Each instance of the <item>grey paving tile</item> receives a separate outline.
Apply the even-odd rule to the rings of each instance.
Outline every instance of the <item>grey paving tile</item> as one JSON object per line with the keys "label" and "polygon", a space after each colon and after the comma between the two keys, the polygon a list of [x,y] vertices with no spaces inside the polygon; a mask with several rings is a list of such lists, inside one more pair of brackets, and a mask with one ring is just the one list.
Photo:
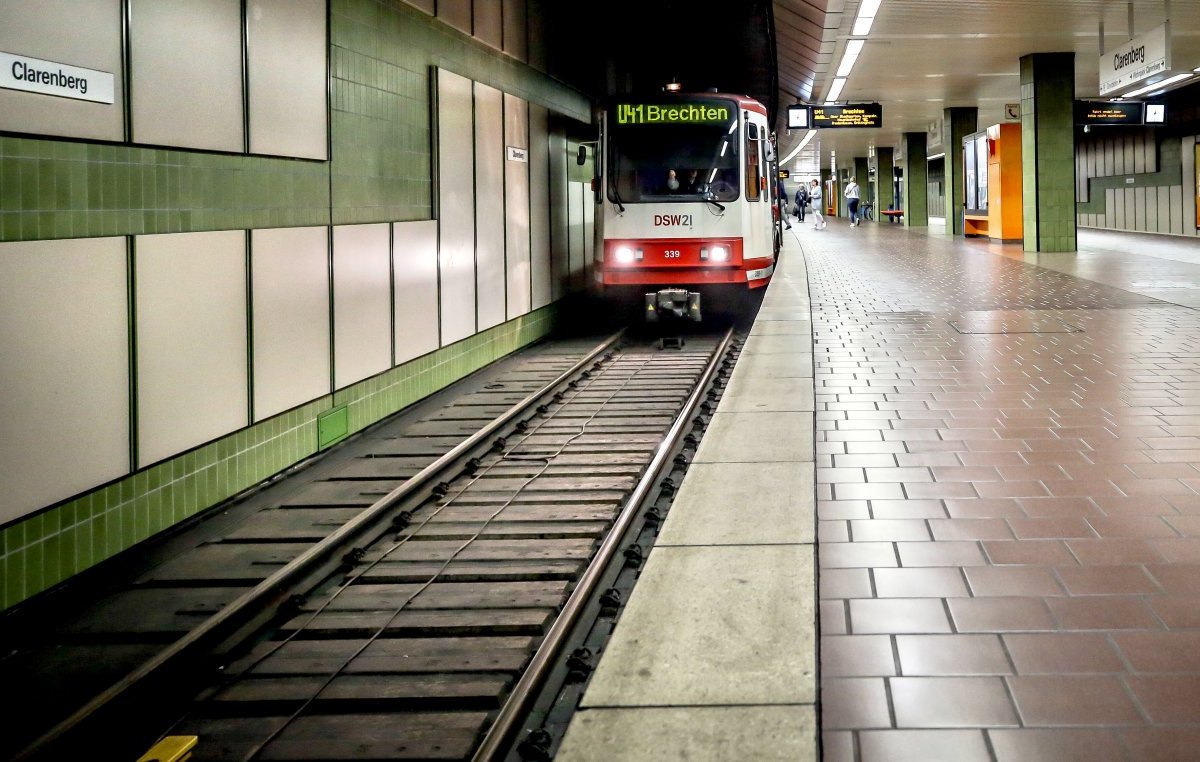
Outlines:
{"label": "grey paving tile", "polygon": [[657,546],[811,543],[813,539],[815,501],[814,486],[814,469],[811,463],[692,463],[675,498],[656,542]]}

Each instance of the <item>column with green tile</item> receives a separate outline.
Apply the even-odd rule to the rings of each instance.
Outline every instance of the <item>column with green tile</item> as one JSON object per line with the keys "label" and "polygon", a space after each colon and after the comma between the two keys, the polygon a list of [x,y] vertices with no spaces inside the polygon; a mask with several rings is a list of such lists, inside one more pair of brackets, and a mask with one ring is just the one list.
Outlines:
{"label": "column with green tile", "polygon": [[824,215],[831,204],[834,204],[836,209],[836,199],[832,199],[828,198],[830,179],[836,176],[836,168],[830,169],[821,169],[820,178],[821,191],[823,195],[820,211]]}
{"label": "column with green tile", "polygon": [[904,214],[903,219],[905,226],[928,227],[928,195],[927,132],[905,132],[903,136],[904,167],[905,177],[902,207]]}
{"label": "column with green tile", "polygon": [[[870,190],[871,186],[868,157],[862,156],[854,157],[854,166],[853,170],[850,174],[860,186],[860,209],[862,204],[872,199]],[[844,194],[845,186],[841,190]]]}
{"label": "column with green tile", "polygon": [[977,131],[977,109],[973,107],[952,107],[944,110],[943,147],[945,154],[945,230],[948,235],[964,235],[964,209],[965,195],[964,162],[962,146],[962,138]]}
{"label": "column with green tile", "polygon": [[1022,153],[1022,179],[1024,250],[1038,252],[1068,252],[1076,250],[1074,113],[1074,53],[1038,53],[1020,57]]}
{"label": "column with green tile", "polygon": [[894,174],[894,149],[889,146],[876,148],[876,163],[875,184],[877,189],[875,198],[876,208],[875,221],[886,221],[878,212],[895,207]]}

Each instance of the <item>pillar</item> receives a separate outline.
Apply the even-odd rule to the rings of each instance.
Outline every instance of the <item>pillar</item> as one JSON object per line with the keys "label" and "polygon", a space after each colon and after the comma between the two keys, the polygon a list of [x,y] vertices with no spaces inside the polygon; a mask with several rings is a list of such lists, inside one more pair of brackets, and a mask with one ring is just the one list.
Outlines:
{"label": "pillar", "polygon": [[977,131],[977,109],[973,107],[952,107],[944,110],[943,135],[943,148],[945,152],[945,230],[948,235],[963,235],[965,190],[964,163],[962,141],[964,137]]}
{"label": "pillar", "polygon": [[869,168],[869,158],[864,156],[862,157],[854,157],[853,168],[849,173],[846,183],[843,183],[843,192],[850,176],[854,177],[860,188],[860,210],[862,203],[873,200],[871,189],[872,185]]}
{"label": "pillar", "polygon": [[1022,191],[1024,250],[1031,252],[1068,252],[1076,250],[1074,113],[1074,53],[1038,53],[1020,57],[1022,166]]}
{"label": "pillar", "polygon": [[906,226],[921,227],[928,227],[928,181],[927,134],[923,132],[905,132],[903,136],[903,149],[905,160],[905,176],[903,205],[904,215],[903,219]]}
{"label": "pillar", "polygon": [[836,177],[836,168],[830,169],[822,169],[820,175],[820,183],[823,196],[821,210],[824,215],[828,207],[832,204],[836,207],[836,200],[829,198],[830,189],[828,188],[831,177]]}
{"label": "pillar", "polygon": [[895,208],[894,177],[894,147],[876,147],[876,164],[875,183],[876,187],[875,202],[876,206],[875,221],[880,222],[890,222],[891,220],[880,213],[890,207]]}

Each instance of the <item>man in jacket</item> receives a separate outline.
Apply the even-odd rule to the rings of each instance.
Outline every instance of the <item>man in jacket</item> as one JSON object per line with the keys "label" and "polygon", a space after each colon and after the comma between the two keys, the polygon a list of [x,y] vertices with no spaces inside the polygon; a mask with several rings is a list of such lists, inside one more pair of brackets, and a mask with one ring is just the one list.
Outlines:
{"label": "man in jacket", "polygon": [[802,181],[798,187],[795,194],[795,208],[797,217],[799,222],[803,222],[805,218],[806,210],[809,201],[808,196],[807,187]]}

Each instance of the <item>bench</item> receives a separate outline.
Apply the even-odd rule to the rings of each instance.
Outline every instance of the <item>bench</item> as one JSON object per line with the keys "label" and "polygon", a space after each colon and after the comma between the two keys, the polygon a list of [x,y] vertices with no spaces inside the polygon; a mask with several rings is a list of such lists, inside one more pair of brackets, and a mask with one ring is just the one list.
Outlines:
{"label": "bench", "polygon": [[889,218],[889,222],[900,222],[903,216],[903,210],[884,210],[879,213],[886,216]]}

